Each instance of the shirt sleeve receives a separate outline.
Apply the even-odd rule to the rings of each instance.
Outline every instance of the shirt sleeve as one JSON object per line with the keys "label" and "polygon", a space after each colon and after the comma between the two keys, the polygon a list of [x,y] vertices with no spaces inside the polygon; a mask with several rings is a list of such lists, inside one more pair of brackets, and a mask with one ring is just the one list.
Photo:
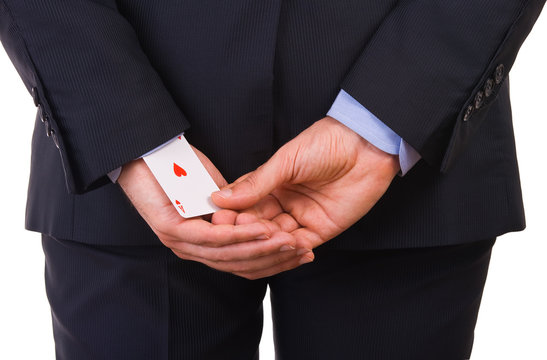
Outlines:
{"label": "shirt sleeve", "polygon": [[510,71],[520,48],[544,6],[546,0],[448,1],[424,1],[412,0],[395,2],[392,8],[379,24],[371,38],[364,43],[360,54],[342,79],[340,86],[412,146],[431,167],[445,173],[449,171],[477,133],[481,125],[488,117],[489,110],[498,97]]}
{"label": "shirt sleeve", "polygon": [[[159,151],[177,138],[184,135],[184,132],[177,136],[177,137],[173,138],[162,144],[150,151],[139,157],[140,158],[142,158],[151,154],[157,151]],[[119,167],[107,173],[108,178],[112,181],[110,182],[116,183],[121,173],[122,167]]]}
{"label": "shirt sleeve", "polygon": [[374,146],[387,153],[394,155],[398,155],[401,169],[401,175],[405,175],[421,158],[418,152],[391,129],[344,90],[341,90],[327,114],[357,133]]}

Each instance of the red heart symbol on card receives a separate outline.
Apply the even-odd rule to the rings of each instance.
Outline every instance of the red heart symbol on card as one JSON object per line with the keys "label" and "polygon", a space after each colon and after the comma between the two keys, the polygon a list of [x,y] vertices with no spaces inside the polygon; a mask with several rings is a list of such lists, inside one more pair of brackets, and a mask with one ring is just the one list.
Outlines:
{"label": "red heart symbol on card", "polygon": [[175,163],[173,165],[174,172],[177,177],[186,176],[187,176],[187,172],[181,167]]}

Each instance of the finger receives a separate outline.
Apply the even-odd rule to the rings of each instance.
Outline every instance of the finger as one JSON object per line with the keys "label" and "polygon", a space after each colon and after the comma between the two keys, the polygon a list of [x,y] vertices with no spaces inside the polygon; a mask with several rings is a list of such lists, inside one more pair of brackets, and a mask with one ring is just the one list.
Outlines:
{"label": "finger", "polygon": [[305,227],[301,227],[291,232],[291,234],[295,237],[296,241],[296,248],[313,249],[322,244],[329,239],[323,239],[320,235],[313,231]]}
{"label": "finger", "polygon": [[250,272],[236,272],[233,274],[252,280],[273,276],[282,272],[288,271],[296,268],[304,264],[312,262],[315,257],[312,251],[303,255],[295,257],[280,263],[276,264],[271,267],[258,270]]}
{"label": "finger", "polygon": [[247,213],[241,213],[239,214],[238,214],[235,220],[235,224],[238,225],[249,224],[257,222],[260,222],[260,220],[255,214]]}
{"label": "finger", "polygon": [[295,245],[296,241],[292,235],[284,232],[278,232],[267,240],[257,240],[234,244],[221,247],[210,247],[181,242],[172,248],[180,252],[193,257],[212,262],[218,263],[222,262],[227,263],[242,261],[249,261],[254,259],[261,258],[271,255],[278,255],[283,252],[295,250]]}
{"label": "finger", "polygon": [[249,174],[241,181],[232,186],[212,194],[213,201],[220,207],[238,210],[246,209],[254,205],[273,191],[277,187],[290,180],[290,174],[292,171],[290,167],[286,166],[289,162],[284,159],[285,156],[281,149],[264,164]]}
{"label": "finger", "polygon": [[234,225],[238,214],[236,211],[225,209],[221,209],[213,214],[212,216],[211,223],[215,225],[227,224]]}
{"label": "finger", "polygon": [[285,251],[253,259],[248,259],[237,261],[223,262],[225,261],[214,261],[189,254],[173,249],[174,253],[178,256],[183,259],[195,261],[202,263],[210,267],[221,271],[233,273],[249,273],[249,274],[272,268],[277,265],[282,264],[293,259],[299,259],[303,255],[298,255],[296,250]]}
{"label": "finger", "polygon": [[[277,232],[281,230],[280,226],[275,222],[258,218],[256,215],[249,213],[242,213],[237,216],[235,223],[237,225],[251,224],[256,222],[260,222],[267,226],[270,232],[273,233]],[[288,234],[288,231],[284,231],[287,232]]]}
{"label": "finger", "polygon": [[205,246],[216,247],[224,246],[229,244],[236,243],[258,239],[267,239],[272,235],[269,227],[262,223],[257,223],[238,225],[223,224],[219,225],[215,225],[200,219],[190,219],[182,222],[175,226],[170,228],[164,233],[170,237],[170,243],[182,242],[186,242]]}
{"label": "finger", "polygon": [[245,174],[239,177],[239,178],[234,181],[234,183],[229,185],[229,186],[232,185],[236,184],[244,180],[248,177],[250,173],[246,173],[248,174]]}
{"label": "finger", "polygon": [[285,213],[281,213],[272,219],[273,222],[278,224],[281,230],[282,231],[286,232],[291,233],[300,227],[300,224],[289,214]]}
{"label": "finger", "polygon": [[265,197],[251,208],[243,211],[246,213],[253,213],[258,217],[262,219],[266,219],[271,220],[276,216],[283,212],[283,208],[275,197],[271,195],[268,195]]}

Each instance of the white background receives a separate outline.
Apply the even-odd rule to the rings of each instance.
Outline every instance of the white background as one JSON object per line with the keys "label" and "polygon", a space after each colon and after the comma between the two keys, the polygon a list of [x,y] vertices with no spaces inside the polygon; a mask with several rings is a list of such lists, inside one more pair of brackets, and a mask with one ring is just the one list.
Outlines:
{"label": "white background", "polygon": [[[524,232],[509,234],[500,238],[495,247],[477,326],[473,360],[547,359],[547,260],[547,246],[545,206],[547,199],[546,181],[547,135],[547,15],[543,14],[523,46],[511,74],[511,84],[514,120],[528,228]],[[0,147],[1,160],[0,215],[2,238],[0,242],[0,359],[54,359],[54,350],[49,309],[43,283],[44,260],[39,235],[24,230],[24,212],[30,157],[30,143],[35,111],[32,100],[4,52],[0,49],[0,122],[1,126]],[[266,301],[265,328],[261,349],[262,360],[274,360],[268,304]]]}

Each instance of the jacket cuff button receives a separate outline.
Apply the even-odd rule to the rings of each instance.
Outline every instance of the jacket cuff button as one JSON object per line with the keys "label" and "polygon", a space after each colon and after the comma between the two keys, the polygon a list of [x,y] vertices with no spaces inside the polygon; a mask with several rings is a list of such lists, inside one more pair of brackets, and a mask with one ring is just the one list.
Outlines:
{"label": "jacket cuff button", "polygon": [[504,75],[504,66],[505,65],[501,64],[497,66],[495,70],[495,82],[496,84],[500,84],[502,82]]}
{"label": "jacket cuff button", "polygon": [[492,95],[493,91],[494,84],[494,80],[490,78],[486,81],[484,89],[484,93],[487,98],[488,97]]}
{"label": "jacket cuff button", "polygon": [[474,109],[474,106],[470,105],[469,105],[466,110],[462,121],[467,122],[470,118]]}
{"label": "jacket cuff button", "polygon": [[478,109],[483,105],[484,99],[484,93],[481,91],[480,91],[476,94],[475,98],[474,103],[475,108]]}

